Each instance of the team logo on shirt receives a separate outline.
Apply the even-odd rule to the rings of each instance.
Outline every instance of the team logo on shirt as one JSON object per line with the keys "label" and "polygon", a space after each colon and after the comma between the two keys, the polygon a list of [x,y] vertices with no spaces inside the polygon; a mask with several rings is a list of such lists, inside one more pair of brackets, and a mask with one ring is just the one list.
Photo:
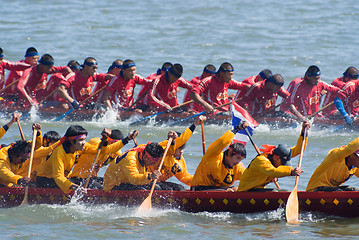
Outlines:
{"label": "team logo on shirt", "polygon": [[223,100],[227,100],[228,98],[228,93],[226,92],[220,92],[222,93],[218,93],[216,97],[217,101]]}
{"label": "team logo on shirt", "polygon": [[176,94],[178,90],[178,88],[175,89],[171,91],[169,91],[167,96],[169,99],[176,98]]}
{"label": "team logo on shirt", "polygon": [[276,101],[276,99],[274,96],[273,98],[266,101],[265,107],[266,109],[270,108],[270,107],[275,105]]}
{"label": "team logo on shirt", "polygon": [[133,87],[128,88],[130,89],[125,90],[125,96],[127,97],[131,97],[133,92]]}
{"label": "team logo on shirt", "polygon": [[182,169],[179,165],[179,164],[176,163],[172,166],[171,171],[174,175],[175,174],[182,171]]}
{"label": "team logo on shirt", "polygon": [[359,107],[359,100],[357,100],[353,102],[353,106],[354,108]]}
{"label": "team logo on shirt", "polygon": [[235,175],[228,173],[227,174],[224,180],[223,181],[224,183],[231,184],[233,183],[233,176]]}
{"label": "team logo on shirt", "polygon": [[40,82],[36,85],[35,90],[47,89],[46,88],[47,84],[46,79],[44,82],[44,80]]}
{"label": "team logo on shirt", "polygon": [[319,94],[316,94],[316,95],[309,99],[309,105],[316,104],[318,104],[320,100],[320,98]]}
{"label": "team logo on shirt", "polygon": [[80,90],[80,94],[81,96],[86,95],[90,95],[92,88],[92,86],[88,86],[87,88],[83,88]]}

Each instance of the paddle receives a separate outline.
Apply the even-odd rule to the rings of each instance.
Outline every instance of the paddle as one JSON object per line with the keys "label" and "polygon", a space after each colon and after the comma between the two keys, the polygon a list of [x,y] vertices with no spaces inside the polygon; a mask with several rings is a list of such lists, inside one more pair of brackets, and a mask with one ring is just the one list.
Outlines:
{"label": "paddle", "polygon": [[[343,129],[345,125],[341,125],[339,126],[333,130],[332,131],[332,132],[336,132],[342,129],[342,127]],[[353,125],[356,121],[357,123],[357,121],[359,118],[359,117],[356,117],[353,121]]]}
{"label": "paddle", "polygon": [[202,141],[203,155],[204,155],[206,151],[205,142],[205,138],[204,127],[204,123],[201,123],[202,137]]}
{"label": "paddle", "polygon": [[281,106],[284,102],[283,100],[281,103],[276,105],[277,106],[274,106],[269,109],[265,111],[261,114],[257,116],[254,116],[252,117],[257,119],[264,116],[268,114],[277,108]]}
{"label": "paddle", "polygon": [[[254,142],[250,134],[247,129],[248,128],[244,128],[244,129],[246,133],[249,138],[249,139],[251,142],[257,153],[258,154],[260,154],[260,151],[256,144]],[[279,190],[280,188],[280,187],[278,183],[276,182],[278,181],[274,181],[274,183]]]}
{"label": "paddle", "polygon": [[0,94],[1,93],[10,87],[17,83],[20,79],[21,78],[18,79],[4,87],[4,88],[0,90]]}
{"label": "paddle", "polygon": [[[107,85],[104,85],[104,86],[88,97],[79,103],[80,106],[85,103],[93,97],[99,93],[107,87]],[[76,109],[72,108],[69,111],[54,119],[53,121],[59,121],[68,115],[73,111]]]}
{"label": "paddle", "polygon": [[[142,211],[149,210],[152,208],[152,204],[151,200],[155,185],[156,185],[157,179],[155,179],[151,188],[149,195],[143,202],[139,207],[137,211],[137,213]],[[164,162],[165,158],[173,140],[173,138],[169,138],[166,148],[160,163],[158,170],[160,171]]]}
{"label": "paddle", "polygon": [[92,163],[90,171],[83,187],[83,188],[87,188],[88,185],[90,181],[91,177],[92,174],[95,168],[95,165],[97,161],[102,148],[104,143],[103,140],[102,140],[99,145],[94,159]]}
{"label": "paddle", "polygon": [[25,137],[20,124],[19,119],[15,120],[17,121],[17,123],[20,133],[22,140],[25,140]]}
{"label": "paddle", "polygon": [[320,109],[309,116],[308,119],[310,119],[322,111],[334,104],[334,101],[331,102]]}
{"label": "paddle", "polygon": [[[37,130],[35,129],[34,128],[33,133],[31,149],[30,157],[29,162],[28,172],[27,177],[30,178],[31,174],[31,170],[34,154],[36,139],[37,134]],[[24,198],[20,206],[23,206],[28,204],[28,185],[27,187],[26,185],[25,190]]]}
{"label": "paddle", "polygon": [[[129,125],[133,125],[143,121],[147,119],[148,119],[152,118],[161,114],[171,112],[169,111],[161,111],[163,112],[159,112],[149,116],[145,117],[142,118],[129,124]],[[183,106],[193,102],[193,100],[191,100],[186,102],[185,102],[181,104],[174,106],[171,111],[175,109]]]}
{"label": "paddle", "polygon": [[[294,188],[290,194],[286,205],[286,218],[288,223],[297,223],[298,221],[299,206],[298,201],[298,196],[297,191],[299,176],[296,176],[295,184]],[[306,137],[307,132],[307,128],[305,128],[304,131],[301,149],[299,158],[298,167],[299,168],[301,167],[303,155],[305,144],[304,144]]]}

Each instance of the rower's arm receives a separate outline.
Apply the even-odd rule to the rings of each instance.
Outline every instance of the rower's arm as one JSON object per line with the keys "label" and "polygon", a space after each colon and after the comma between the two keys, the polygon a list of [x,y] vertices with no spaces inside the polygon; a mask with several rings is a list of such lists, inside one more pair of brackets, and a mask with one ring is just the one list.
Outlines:
{"label": "rower's arm", "polygon": [[65,85],[61,84],[60,85],[58,88],[58,94],[59,94],[61,98],[63,98],[69,102],[70,103],[74,102],[74,99],[71,97],[70,96],[68,93],[66,88]]}
{"label": "rower's arm", "polygon": [[336,107],[343,117],[345,121],[348,125],[352,125],[353,124],[353,120],[350,118],[349,114],[345,111],[343,103],[341,99],[337,97],[336,97],[334,101],[334,103]]}
{"label": "rower's arm", "polygon": [[112,106],[110,99],[111,93],[111,92],[106,89],[105,89],[103,97],[104,102],[109,109],[113,109]]}
{"label": "rower's arm", "polygon": [[206,110],[208,112],[212,112],[214,110],[213,106],[208,103],[204,100],[203,99],[199,94],[192,91],[190,92],[190,96],[194,102],[195,102],[202,105]]}
{"label": "rower's arm", "polygon": [[308,119],[301,114],[296,108],[294,105],[295,104],[290,104],[290,106],[289,107],[291,112],[301,121],[308,121]]}

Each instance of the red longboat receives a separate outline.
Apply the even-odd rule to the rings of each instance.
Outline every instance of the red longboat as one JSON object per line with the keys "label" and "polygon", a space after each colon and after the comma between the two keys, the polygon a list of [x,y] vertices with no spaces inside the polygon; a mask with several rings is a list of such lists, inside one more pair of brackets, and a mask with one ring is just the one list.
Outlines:
{"label": "red longboat", "polygon": [[[176,209],[187,212],[220,212],[243,213],[252,213],[270,211],[284,207],[289,196],[290,192],[233,192],[211,191],[154,191],[152,198],[152,204],[154,208]],[[316,212],[324,214],[344,217],[349,218],[359,217],[359,192],[308,192],[298,191],[299,206],[300,212]],[[117,204],[125,206],[139,206],[148,195],[150,191],[114,191],[106,192],[102,190],[94,190],[90,189],[79,201],[94,204]],[[29,188],[29,204],[65,204],[69,203],[74,192],[67,195],[58,189],[34,188]],[[15,207],[20,205],[24,196],[25,188],[11,188],[5,187],[0,189],[0,207]]]}

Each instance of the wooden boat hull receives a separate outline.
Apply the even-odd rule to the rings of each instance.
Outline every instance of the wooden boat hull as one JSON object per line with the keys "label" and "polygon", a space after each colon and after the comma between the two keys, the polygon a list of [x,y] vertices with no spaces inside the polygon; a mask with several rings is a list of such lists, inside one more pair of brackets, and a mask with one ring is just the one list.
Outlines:
{"label": "wooden boat hull", "polygon": [[[154,191],[152,198],[152,205],[156,208],[165,208],[176,209],[188,212],[220,212],[243,213],[252,213],[270,211],[285,207],[286,202],[289,196],[290,192],[238,192],[202,191],[195,192],[189,191]],[[299,206],[300,212],[318,212],[324,214],[344,217],[349,218],[359,217],[359,192],[306,192],[298,191]],[[125,206],[139,206],[148,195],[150,191],[115,191],[105,192],[102,190],[88,190],[87,194],[80,199],[81,202],[96,204],[117,204]],[[73,192],[67,196],[60,189],[29,188],[29,204],[66,204],[70,202]],[[0,188],[0,207],[12,207],[19,206],[23,199],[25,188],[6,188]]]}

